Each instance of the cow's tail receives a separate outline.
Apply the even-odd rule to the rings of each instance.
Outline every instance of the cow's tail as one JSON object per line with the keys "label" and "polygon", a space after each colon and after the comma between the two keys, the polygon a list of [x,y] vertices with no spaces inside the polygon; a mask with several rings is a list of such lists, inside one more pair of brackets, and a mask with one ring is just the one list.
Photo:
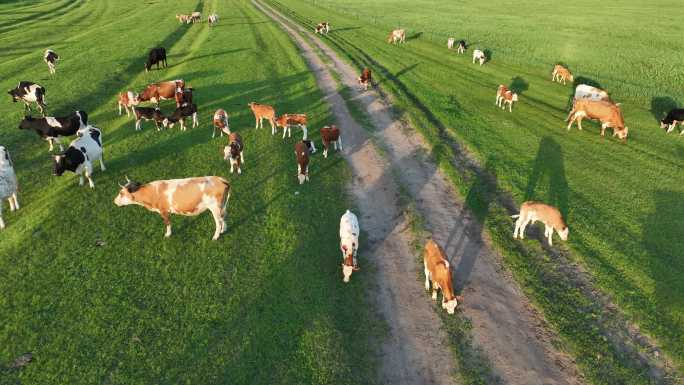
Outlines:
{"label": "cow's tail", "polygon": [[521,216],[518,214],[510,216],[513,218],[517,218]]}
{"label": "cow's tail", "polygon": [[230,184],[227,180],[223,178],[219,178],[220,182],[224,184],[226,186],[227,190],[226,194],[225,195],[225,199],[223,203],[223,207],[224,215],[229,203],[230,198],[231,194],[231,188]]}

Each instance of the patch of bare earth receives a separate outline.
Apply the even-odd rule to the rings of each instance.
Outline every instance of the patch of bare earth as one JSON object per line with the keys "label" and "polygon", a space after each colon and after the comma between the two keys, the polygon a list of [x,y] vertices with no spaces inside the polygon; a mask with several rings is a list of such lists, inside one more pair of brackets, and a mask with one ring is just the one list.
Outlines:
{"label": "patch of bare earth", "polygon": [[[449,384],[454,382],[455,360],[451,352],[439,318],[433,310],[429,295],[415,278],[422,267],[416,263],[415,254],[411,246],[412,236],[400,197],[400,183],[409,195],[432,237],[447,250],[454,268],[457,287],[462,288],[465,299],[459,310],[472,322],[473,340],[486,354],[495,373],[503,382],[511,384],[574,384],[582,382],[572,358],[552,347],[553,335],[544,327],[544,323],[530,305],[519,288],[501,266],[499,257],[485,242],[482,226],[464,207],[450,183],[428,156],[428,147],[416,133],[403,122],[394,118],[391,109],[375,91],[360,92],[356,83],[357,73],[328,47],[314,39],[317,49],[329,58],[330,64],[326,65],[313,48],[300,34],[312,34],[267,6],[254,1],[257,7],[280,24],[296,43],[312,71],[343,133],[344,154],[353,172],[351,191],[359,205],[362,231],[368,234],[370,248],[363,253],[377,267],[378,292],[373,293],[378,307],[390,326],[390,334],[382,348],[381,382],[392,384]],[[372,121],[375,139],[383,143],[383,156],[379,153],[368,134],[352,117],[330,71],[336,72],[342,84],[352,88],[352,98],[366,110]]]}

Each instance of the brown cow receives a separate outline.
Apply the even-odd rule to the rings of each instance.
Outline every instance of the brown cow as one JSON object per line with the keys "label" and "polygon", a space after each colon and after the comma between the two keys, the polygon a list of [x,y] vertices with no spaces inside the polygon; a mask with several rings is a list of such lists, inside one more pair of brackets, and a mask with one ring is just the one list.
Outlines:
{"label": "brown cow", "polygon": [[458,304],[463,298],[455,295],[452,282],[452,275],[449,263],[445,252],[435,241],[429,240],[425,246],[423,255],[424,259],[425,289],[429,291],[432,282],[432,299],[437,301],[437,291],[441,289],[443,297],[442,302],[442,308],[446,309],[449,314],[453,314]]}
{"label": "brown cow", "polygon": [[540,202],[530,201],[526,201],[521,206],[519,214],[511,217],[518,218],[516,222],[513,237],[516,238],[524,239],[524,233],[527,225],[534,222],[539,221],[545,224],[545,235],[547,238],[550,246],[552,246],[552,237],[554,229],[563,241],[568,239],[569,229],[564,221],[560,212],[557,208]]}
{"label": "brown cow", "polygon": [[129,107],[135,106],[139,104],[138,96],[139,95],[131,91],[126,91],[128,92],[123,92],[119,93],[117,102],[118,104],[119,115],[123,114],[122,113],[122,107],[124,108],[128,116],[130,116]]}
{"label": "brown cow", "polygon": [[364,86],[364,90],[367,90],[370,85],[372,85],[372,74],[371,70],[367,67],[365,67],[360,77],[357,79],[360,85]]}
{"label": "brown cow", "polygon": [[329,33],[330,29],[330,26],[328,22],[320,22],[315,28],[315,33],[320,34],[325,34]]}
{"label": "brown cow", "polygon": [[566,80],[568,80],[572,82],[574,81],[574,77],[570,71],[566,68],[560,64],[556,64],[554,68],[552,74],[552,82],[556,82],[556,81],[560,83],[562,79],[562,81],[564,85],[566,84]]}
{"label": "brown cow", "polygon": [[177,88],[175,92],[175,96],[176,104],[177,108],[182,106],[187,103],[188,104],[192,104],[193,102],[193,88],[189,87],[184,89]]}
{"label": "brown cow", "polygon": [[175,99],[177,92],[182,91],[185,87],[185,82],[182,80],[176,80],[172,81],[167,81],[148,85],[138,96],[138,101],[149,101],[155,104],[159,105],[160,100],[164,100]]}
{"label": "brown cow", "polygon": [[243,150],[244,148],[243,143],[241,137],[238,132],[234,132],[229,135],[229,145],[224,147],[224,160],[228,160],[230,163],[230,173],[232,174],[234,171],[234,166],[237,166],[237,170],[238,174],[241,174],[241,166],[244,162]]}
{"label": "brown cow", "polygon": [[406,33],[404,29],[396,29],[391,32],[388,36],[387,42],[390,43],[394,44],[401,43],[405,43]]}
{"label": "brown cow", "polygon": [[575,99],[573,103],[573,108],[566,119],[569,123],[567,127],[568,131],[576,120],[579,129],[582,130],[581,121],[585,118],[601,121],[601,136],[605,136],[605,129],[609,127],[613,128],[613,136],[616,136],[625,142],[628,134],[628,129],[625,125],[621,109],[618,105],[608,101],[599,101],[587,99]]}
{"label": "brown cow", "polygon": [[283,114],[276,119],[276,127],[283,127],[283,140],[287,132],[289,138],[291,135],[291,126],[296,125],[303,129],[303,140],[307,140],[307,114]]}
{"label": "brown cow", "polygon": [[177,214],[187,216],[196,216],[207,210],[211,212],[214,218],[216,228],[212,239],[216,241],[225,230],[225,214],[230,196],[230,183],[223,178],[215,176],[205,176],[184,179],[164,180],[141,184],[127,179],[126,185],[120,185],[121,189],[114,202],[118,207],[134,204],[142,206],[151,211],[159,213],[166,226],[166,237],[171,237],[171,226],[169,214]]}
{"label": "brown cow", "polygon": [[512,104],[518,101],[518,94],[513,92],[503,85],[499,85],[497,92],[496,99],[496,105],[504,109],[506,104],[510,105],[509,106],[509,112],[512,112]]}
{"label": "brown cow", "polygon": [[297,174],[300,185],[309,180],[309,174],[308,170],[309,162],[309,151],[307,145],[302,141],[300,141],[295,144],[295,153],[297,158],[298,168],[298,174]]}
{"label": "brown cow", "polygon": [[261,104],[254,102],[250,102],[248,105],[252,111],[255,117],[255,128],[263,128],[263,118],[270,122],[272,129],[272,135],[275,135],[276,131],[275,118],[275,111],[273,107],[269,105]]}
{"label": "brown cow", "polygon": [[215,113],[213,117],[213,124],[214,130],[213,128],[212,138],[214,138],[217,128],[220,132],[221,138],[224,134],[230,135],[231,133],[228,121],[228,116],[227,112],[223,109],[218,109]]}
{"label": "brown cow", "polygon": [[324,157],[327,158],[328,149],[331,143],[333,143],[336,150],[342,150],[342,147],[340,131],[335,125],[330,126],[332,127],[326,126],[320,129],[320,133],[322,140],[324,148]]}

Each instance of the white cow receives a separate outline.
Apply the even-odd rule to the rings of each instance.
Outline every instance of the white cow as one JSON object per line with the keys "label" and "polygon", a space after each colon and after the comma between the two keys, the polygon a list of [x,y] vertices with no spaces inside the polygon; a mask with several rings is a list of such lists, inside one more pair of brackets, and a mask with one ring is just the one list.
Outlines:
{"label": "white cow", "polygon": [[605,90],[584,84],[579,84],[576,88],[574,97],[577,99],[588,99],[598,101],[603,100],[610,101],[609,95]]}
{"label": "white cow", "polygon": [[106,170],[103,160],[103,154],[101,130],[93,126],[89,126],[77,132],[78,138],[72,141],[68,149],[62,154],[55,155],[53,164],[54,166],[53,174],[60,177],[67,170],[75,173],[79,175],[79,186],[84,184],[84,175],[88,180],[90,188],[94,188],[94,184],[91,178],[93,171],[93,161],[99,160],[102,172]]}
{"label": "white cow", "polygon": [[473,51],[473,59],[472,63],[474,64],[475,62],[479,60],[480,66],[482,66],[486,60],[487,58],[484,52],[480,50],[477,49]]}
{"label": "white cow", "polygon": [[2,216],[2,200],[7,199],[9,203],[11,212],[19,209],[19,204],[17,198],[17,193],[18,187],[16,175],[9,153],[3,146],[0,146],[0,229],[4,229],[5,225]]}
{"label": "white cow", "polygon": [[349,210],[347,210],[340,220],[340,228],[339,232],[340,236],[340,248],[343,254],[343,261],[342,265],[343,273],[343,280],[345,283],[349,282],[352,272],[359,270],[356,257],[359,243],[358,239],[360,231],[357,216]]}
{"label": "white cow", "polygon": [[455,41],[455,38],[451,37],[452,38],[448,38],[447,44],[447,48],[449,49],[453,49]]}

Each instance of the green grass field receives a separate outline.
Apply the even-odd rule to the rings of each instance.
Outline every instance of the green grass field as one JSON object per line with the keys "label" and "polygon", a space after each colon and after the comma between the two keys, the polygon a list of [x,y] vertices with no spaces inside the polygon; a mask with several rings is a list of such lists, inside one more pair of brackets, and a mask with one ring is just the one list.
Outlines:
{"label": "green grass field", "polygon": [[[309,113],[311,137],[318,138],[317,128],[332,119],[311,76],[290,39],[246,1],[130,1],[56,1],[0,3],[0,88],[8,90],[24,79],[46,86],[49,115],[65,115],[78,108],[88,111],[91,123],[102,129],[107,172],[94,171],[95,190],[79,186],[74,174],[54,178],[47,144],[31,132],[18,131],[23,105],[11,103],[7,94],[0,106],[0,143],[10,150],[19,177],[21,210],[11,214],[3,201],[7,229],[0,233],[0,384],[315,384],[371,383],[376,376],[371,341],[382,329],[366,302],[365,289],[373,273],[354,275],[350,284],[342,284],[338,257],[338,220],[350,203],[344,189],[350,173],[339,155],[312,157],[311,183],[298,186],[293,146],[301,130],[285,141],[270,134],[270,128],[255,132],[253,117],[246,104],[253,100],[276,104],[277,111]],[[217,242],[210,241],[214,225],[208,212],[199,217],[172,217],[174,235],[165,240],[160,216],[135,206],[117,208],[112,202],[125,175],[140,181],[207,175],[227,176],[233,185],[225,235]],[[138,90],[150,82],[182,78],[195,89],[195,98],[200,110],[200,127],[183,132],[176,129],[156,133],[151,123],[143,124],[143,132],[134,132],[134,120],[116,115],[116,93],[129,89]],[[217,107],[229,111],[231,127],[244,136],[246,164],[240,177],[229,176],[222,152],[227,139],[211,139],[210,119]],[[197,10],[220,13],[221,19],[217,27],[178,25],[173,15]],[[168,50],[170,68],[145,74],[142,66],[148,50],[159,44]],[[50,78],[41,54],[49,46],[62,56],[55,77]],[[34,361],[19,371],[5,367],[23,352],[33,352]],[[173,102],[162,103],[168,113]]]}
{"label": "green grass field", "polygon": [[[324,40],[360,68],[369,65],[382,89],[393,94],[397,110],[405,112],[433,147],[433,155],[444,169],[455,174],[450,140],[462,142],[489,173],[496,176],[497,185],[454,177],[471,208],[487,221],[491,233],[520,282],[570,346],[582,368],[594,383],[647,383],[645,375],[599,336],[603,333],[594,326],[590,300],[564,282],[554,281],[552,261],[545,257],[528,259],[510,239],[513,224],[491,201],[492,188],[510,192],[518,204],[531,198],[559,206],[571,228],[567,249],[587,268],[598,286],[606,291],[647,335],[653,336],[678,366],[684,363],[684,243],[679,229],[684,213],[684,140],[675,134],[665,135],[658,122],[671,107],[684,105],[684,71],[679,64],[684,60],[684,45],[677,30],[681,18],[663,11],[677,6],[675,2],[662,0],[651,2],[603,2],[600,6],[585,0],[568,4],[531,0],[514,4],[497,0],[487,2],[399,1],[272,0],[271,4],[308,27],[322,20],[330,21],[334,31]],[[584,131],[566,131],[564,123],[572,87],[549,82],[551,70],[558,61],[567,64],[578,79],[603,86],[622,107],[631,134],[627,145],[599,136],[598,124],[587,123]],[[512,115],[493,106],[497,84],[506,84],[521,94]],[[402,46],[391,46],[385,40],[389,30],[398,27],[407,28],[408,42]],[[445,48],[449,36],[469,41],[471,48],[463,57]],[[473,47],[488,51],[492,60],[483,67],[471,64]],[[533,241],[526,241],[524,246],[539,254]]]}

